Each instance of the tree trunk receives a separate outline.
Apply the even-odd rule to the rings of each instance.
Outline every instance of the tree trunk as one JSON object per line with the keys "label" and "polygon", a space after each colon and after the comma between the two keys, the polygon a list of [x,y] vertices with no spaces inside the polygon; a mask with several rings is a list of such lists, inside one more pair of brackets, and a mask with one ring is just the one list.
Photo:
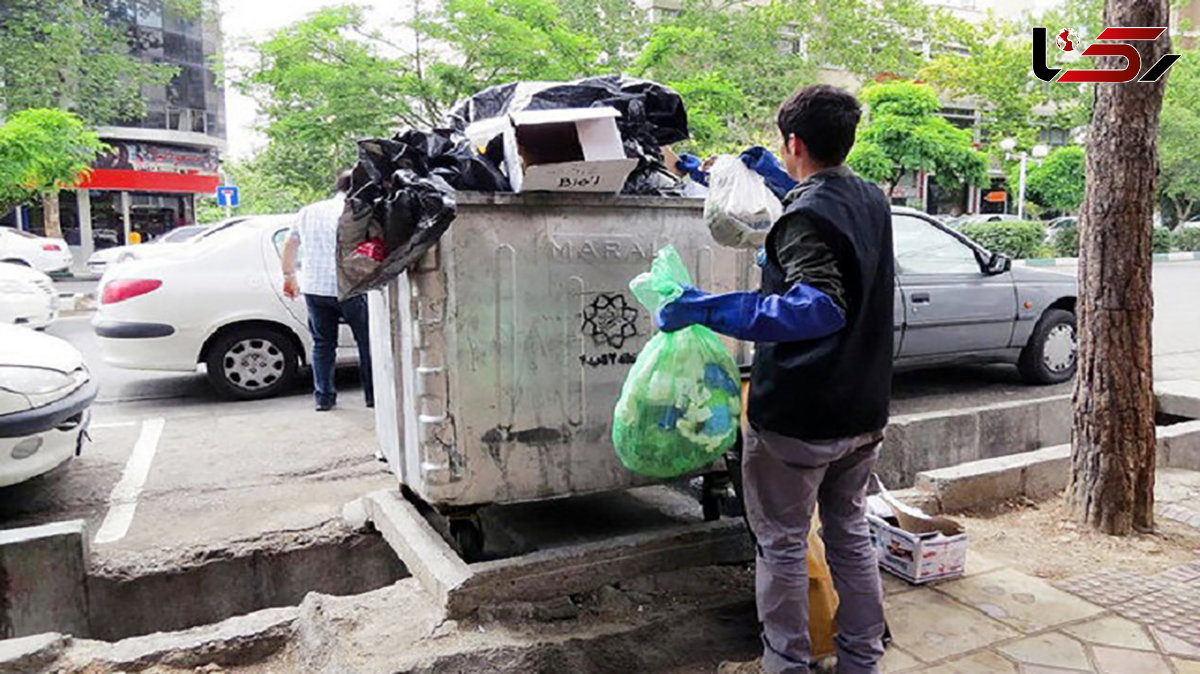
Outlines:
{"label": "tree trunk", "polygon": [[[1088,135],[1085,198],[1081,209],[1078,319],[1079,369],[1075,384],[1073,453],[1068,502],[1077,520],[1108,534],[1123,535],[1153,529],[1154,479],[1156,452],[1151,336],[1153,301],[1151,282],[1152,234],[1157,158],[1158,123],[1166,78],[1156,83],[1097,84],[1093,119]],[[1167,0],[1107,0],[1104,26],[1169,26]],[[1169,49],[1168,35],[1153,41],[1132,41],[1141,54],[1143,74]],[[1126,64],[1121,57],[1101,57],[1090,67],[1120,69]]]}
{"label": "tree trunk", "polygon": [[63,238],[61,226],[60,212],[59,193],[55,191],[43,195],[43,208],[44,236],[51,238]]}

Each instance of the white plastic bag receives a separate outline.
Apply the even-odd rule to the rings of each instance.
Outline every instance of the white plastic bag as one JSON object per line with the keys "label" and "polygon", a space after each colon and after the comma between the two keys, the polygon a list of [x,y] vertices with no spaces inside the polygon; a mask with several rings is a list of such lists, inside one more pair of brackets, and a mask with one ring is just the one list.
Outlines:
{"label": "white plastic bag", "polygon": [[709,191],[706,199],[704,213],[705,221],[716,242],[729,247],[755,249],[762,245],[770,228],[782,213],[782,206],[779,200],[766,185],[761,176],[746,166],[738,156],[720,155],[709,169]]}

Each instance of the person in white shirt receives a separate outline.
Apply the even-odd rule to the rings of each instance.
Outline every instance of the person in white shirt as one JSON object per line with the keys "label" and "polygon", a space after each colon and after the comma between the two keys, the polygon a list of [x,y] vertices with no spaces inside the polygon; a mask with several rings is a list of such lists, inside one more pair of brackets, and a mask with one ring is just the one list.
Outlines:
{"label": "person in white shirt", "polygon": [[[350,185],[350,172],[345,172],[338,177],[336,194],[329,199],[309,205],[300,211],[298,223],[294,226],[284,246],[283,254],[284,294],[293,300],[303,293],[309,317],[308,325],[313,341],[311,360],[316,411],[331,410],[336,403],[337,394],[334,381],[339,324],[343,319],[352,330],[359,352],[359,372],[367,407],[374,407],[368,325],[368,309],[365,295],[359,295],[341,303],[338,299],[337,266],[337,227]],[[298,252],[300,258],[299,273],[296,268]]]}

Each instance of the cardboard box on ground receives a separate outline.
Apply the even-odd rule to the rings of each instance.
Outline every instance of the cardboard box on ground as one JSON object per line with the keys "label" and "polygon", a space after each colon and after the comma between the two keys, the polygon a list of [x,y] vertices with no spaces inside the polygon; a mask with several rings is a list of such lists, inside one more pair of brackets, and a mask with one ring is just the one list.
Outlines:
{"label": "cardboard box on ground", "polygon": [[477,146],[487,136],[503,133],[505,169],[514,192],[552,191],[571,192],[618,193],[638,163],[637,159],[627,159],[616,121],[621,112],[609,107],[521,111],[499,119],[484,120],[468,128],[466,133]]}
{"label": "cardboard box on ground", "polygon": [[967,545],[967,536],[960,524],[945,517],[928,515],[895,499],[879,482],[880,492],[868,498],[868,520],[873,545],[883,569],[914,584],[919,584],[959,577],[964,574]]}

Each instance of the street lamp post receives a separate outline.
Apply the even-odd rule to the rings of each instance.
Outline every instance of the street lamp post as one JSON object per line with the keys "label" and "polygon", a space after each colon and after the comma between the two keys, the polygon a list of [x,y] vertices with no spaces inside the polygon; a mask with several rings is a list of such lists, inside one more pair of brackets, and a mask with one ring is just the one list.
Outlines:
{"label": "street lamp post", "polygon": [[[1046,145],[1038,144],[1033,147],[1030,154],[1022,151],[1017,155],[1020,161],[1019,174],[1019,190],[1017,208],[1018,220],[1024,220],[1024,205],[1026,189],[1027,163],[1031,153],[1034,159],[1039,161],[1048,154],[1049,149]],[[1017,144],[1016,139],[1010,137],[1002,140],[999,145],[1006,152],[1006,159],[1012,159],[1012,153]]]}

